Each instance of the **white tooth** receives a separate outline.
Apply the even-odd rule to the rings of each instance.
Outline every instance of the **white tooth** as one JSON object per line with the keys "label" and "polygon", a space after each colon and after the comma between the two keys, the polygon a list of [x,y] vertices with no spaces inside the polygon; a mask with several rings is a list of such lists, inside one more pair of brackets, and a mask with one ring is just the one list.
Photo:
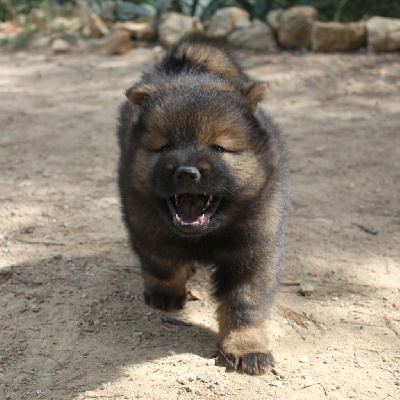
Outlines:
{"label": "white tooth", "polygon": [[174,195],[175,199],[175,202],[178,203],[178,195],[176,194]]}
{"label": "white tooth", "polygon": [[177,214],[175,216],[176,221],[180,223],[182,222],[182,221],[181,217]]}

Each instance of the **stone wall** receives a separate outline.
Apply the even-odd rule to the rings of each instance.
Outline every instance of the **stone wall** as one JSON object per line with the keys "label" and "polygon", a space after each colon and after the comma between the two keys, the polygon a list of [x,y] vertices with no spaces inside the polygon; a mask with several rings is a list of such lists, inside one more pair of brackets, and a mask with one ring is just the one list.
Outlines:
{"label": "stone wall", "polygon": [[0,24],[0,41],[6,42],[30,29],[34,29],[42,33],[32,41],[32,46],[41,47],[50,47],[54,53],[64,53],[80,47],[82,39],[97,40],[108,54],[122,54],[131,50],[140,41],[151,41],[157,37],[161,44],[168,47],[189,32],[204,32],[211,37],[225,39],[234,46],[268,52],[273,52],[284,49],[311,50],[317,52],[352,51],[362,48],[366,48],[372,51],[400,51],[400,19],[377,17],[373,17],[365,21],[348,23],[322,22],[318,20],[318,13],[315,8],[307,6],[298,6],[283,10],[281,9],[271,11],[267,16],[265,21],[251,20],[248,12],[239,8],[231,7],[220,9],[215,13],[207,28],[197,17],[188,17],[182,14],[173,12],[164,14],[156,33],[154,16],[140,20],[121,22],[104,19],[93,13],[86,16],[70,18],[56,18],[47,24],[40,10],[35,10],[23,21],[11,21]]}

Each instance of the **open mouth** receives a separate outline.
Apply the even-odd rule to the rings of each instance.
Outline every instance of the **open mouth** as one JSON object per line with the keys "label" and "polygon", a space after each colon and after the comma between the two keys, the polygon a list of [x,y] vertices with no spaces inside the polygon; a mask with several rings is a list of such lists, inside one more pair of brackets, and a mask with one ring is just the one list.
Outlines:
{"label": "open mouth", "polygon": [[204,194],[197,194],[186,193],[182,194],[176,194],[166,200],[173,218],[173,223],[180,228],[200,228],[208,224],[209,220],[215,213],[221,201],[221,198],[212,195]]}

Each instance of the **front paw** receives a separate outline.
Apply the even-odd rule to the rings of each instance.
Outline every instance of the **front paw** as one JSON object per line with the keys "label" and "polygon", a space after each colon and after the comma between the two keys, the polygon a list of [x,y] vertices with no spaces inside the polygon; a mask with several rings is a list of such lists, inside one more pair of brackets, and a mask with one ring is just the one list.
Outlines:
{"label": "front paw", "polygon": [[186,292],[182,294],[176,296],[168,294],[153,290],[153,291],[144,291],[144,296],[146,304],[154,308],[163,310],[164,311],[168,311],[176,309],[183,309],[186,302],[187,297]]}
{"label": "front paw", "polygon": [[275,366],[273,357],[271,352],[262,353],[262,352],[255,353],[239,354],[230,353],[225,355],[221,350],[218,358],[220,363],[228,367],[229,368],[234,369],[240,372],[256,375],[264,374],[269,371]]}

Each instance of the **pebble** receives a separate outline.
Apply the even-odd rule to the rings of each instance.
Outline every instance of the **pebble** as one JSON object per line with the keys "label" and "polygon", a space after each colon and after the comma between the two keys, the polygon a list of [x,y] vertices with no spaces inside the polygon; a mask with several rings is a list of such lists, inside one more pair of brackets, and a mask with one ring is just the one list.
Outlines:
{"label": "pebble", "polygon": [[12,272],[12,268],[10,267],[3,267],[1,268],[0,269],[0,275],[10,275]]}
{"label": "pebble", "polygon": [[196,380],[196,376],[193,374],[188,374],[187,376],[187,380],[190,382],[194,382]]}
{"label": "pebble", "polygon": [[180,384],[184,385],[188,385],[189,381],[183,377],[179,377],[178,379],[177,377],[177,382]]}
{"label": "pebble", "polygon": [[53,52],[57,54],[61,53],[65,53],[69,51],[70,49],[70,44],[66,41],[62,39],[55,39],[51,47]]}
{"label": "pebble", "polygon": [[305,296],[309,296],[316,291],[314,285],[310,284],[301,284],[300,289],[300,291],[301,295]]}
{"label": "pebble", "polygon": [[281,388],[283,387],[283,382],[279,380],[277,380],[273,381],[270,385],[271,386],[273,386]]}
{"label": "pebble", "polygon": [[303,356],[300,360],[300,363],[307,363],[309,362],[309,358],[307,356]]}
{"label": "pebble", "polygon": [[214,379],[211,375],[205,374],[199,374],[197,377],[197,379],[205,383],[209,383],[214,381]]}

